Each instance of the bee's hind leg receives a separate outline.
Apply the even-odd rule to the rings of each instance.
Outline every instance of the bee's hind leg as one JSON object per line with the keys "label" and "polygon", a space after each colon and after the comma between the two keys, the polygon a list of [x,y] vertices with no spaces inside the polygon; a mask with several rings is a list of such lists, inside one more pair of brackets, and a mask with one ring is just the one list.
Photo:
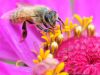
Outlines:
{"label": "bee's hind leg", "polygon": [[50,29],[45,29],[40,25],[36,25],[39,29],[45,32],[50,32]]}
{"label": "bee's hind leg", "polygon": [[27,36],[27,30],[26,25],[26,21],[24,21],[22,27],[22,37],[21,41],[23,41]]}

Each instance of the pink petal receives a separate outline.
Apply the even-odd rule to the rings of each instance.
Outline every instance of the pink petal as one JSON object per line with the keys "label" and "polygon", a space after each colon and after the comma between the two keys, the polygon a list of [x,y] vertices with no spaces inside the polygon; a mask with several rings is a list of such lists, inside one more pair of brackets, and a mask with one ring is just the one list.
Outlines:
{"label": "pink petal", "polygon": [[[1,47],[0,48],[1,53],[0,57],[6,59],[6,58],[12,60],[16,60],[21,59],[27,64],[31,66],[33,65],[33,62],[32,61],[35,57],[31,50],[33,49],[38,51],[39,49],[40,44],[42,40],[41,41],[41,37],[40,39],[41,35],[37,29],[36,31],[36,28],[34,26],[30,27],[32,26],[27,26],[28,28],[28,35],[26,39],[23,43],[19,43],[21,32],[21,26],[17,26],[16,24],[16,26],[9,24],[9,22],[8,21],[0,20],[0,26],[1,38],[2,40],[0,42]],[[37,4],[42,4],[47,5],[47,6],[52,8],[58,12],[61,17],[61,18],[65,19],[66,16],[70,16],[71,15],[69,5],[70,7],[69,1],[61,1],[55,0],[57,1],[53,1],[47,0],[49,1],[37,0],[23,0],[25,1],[19,0],[5,0],[5,2],[2,0],[0,2],[1,7],[0,5],[1,8],[0,9],[1,12],[0,15],[5,13],[6,12],[15,8],[16,7],[16,3],[22,3]]]}
{"label": "pink petal", "polygon": [[7,64],[0,62],[0,75],[31,75],[32,73],[32,69],[27,67],[17,67],[13,65]]}
{"label": "pink petal", "polygon": [[[40,42],[38,38],[36,37],[34,33],[33,34],[31,30],[30,29],[28,36],[25,41],[24,40],[21,44],[19,41],[20,41],[21,30],[21,26],[19,25],[20,26],[15,25],[17,26],[12,26],[12,25],[8,23],[10,22],[5,21],[0,21],[4,23],[1,23],[1,29],[0,27],[2,35],[1,38],[3,38],[0,43],[1,45],[1,50],[0,48],[1,52],[4,52],[4,51],[8,53],[9,53],[15,57],[15,56],[19,58],[20,59],[24,60],[27,64],[31,64],[32,65],[33,64],[32,60],[33,60],[35,56],[34,55],[32,52],[32,49],[38,50],[36,48],[40,49],[39,48],[39,46]],[[5,53],[3,54],[7,57],[9,57],[5,55]],[[37,48],[36,46],[37,43]],[[7,43],[4,43],[5,42]]]}
{"label": "pink petal", "polygon": [[100,26],[99,24],[100,24],[99,18],[100,20],[100,9],[99,11],[100,5],[100,0],[75,0],[75,4],[74,9],[75,7],[74,13],[77,13],[82,16],[93,16],[94,20],[93,18],[93,22],[96,27],[96,29],[99,36],[100,34],[100,28],[99,30]]}

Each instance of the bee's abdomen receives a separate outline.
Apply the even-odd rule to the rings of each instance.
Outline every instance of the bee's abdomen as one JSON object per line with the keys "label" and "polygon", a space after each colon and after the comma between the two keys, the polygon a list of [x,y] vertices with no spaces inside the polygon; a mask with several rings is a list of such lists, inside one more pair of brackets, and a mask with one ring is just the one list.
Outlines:
{"label": "bee's abdomen", "polygon": [[22,10],[18,10],[11,15],[11,20],[10,18],[11,22],[16,23],[21,23],[29,19],[31,19],[29,12],[21,9]]}

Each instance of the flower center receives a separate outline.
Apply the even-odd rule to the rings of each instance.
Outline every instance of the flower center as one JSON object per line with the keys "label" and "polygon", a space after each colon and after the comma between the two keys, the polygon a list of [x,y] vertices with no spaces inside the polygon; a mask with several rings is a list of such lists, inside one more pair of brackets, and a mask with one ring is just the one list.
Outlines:
{"label": "flower center", "polygon": [[[65,70],[69,72],[69,74],[71,70],[71,73],[75,72],[76,70],[76,72],[84,70],[86,70],[82,68],[84,67],[84,68],[88,65],[89,66],[96,66],[97,63],[100,63],[100,37],[85,37],[81,36],[80,38],[73,37],[67,40],[66,40],[63,42],[62,43],[59,47],[57,51],[55,53],[55,58],[56,58],[60,61],[62,61],[66,63],[66,65]],[[81,70],[80,68],[81,66]]]}
{"label": "flower center", "polygon": [[[54,29],[54,32],[50,32],[48,36],[43,33],[42,39],[43,37],[46,41],[46,43],[47,45],[44,44],[43,48],[46,50],[45,47],[50,49],[50,51],[54,56],[56,58],[61,62],[64,62],[65,64],[65,71],[69,73],[71,75],[78,75],[86,73],[84,74],[89,75],[93,75],[91,74],[90,74],[100,62],[100,37],[95,37],[95,28],[93,23],[92,25],[92,21],[93,17],[92,16],[88,17],[80,17],[79,15],[75,14],[74,17],[79,23],[75,24],[71,21],[70,22],[67,18],[63,26],[62,25],[62,29],[59,29],[59,26],[56,27],[56,29]],[[97,67],[98,69],[99,71],[99,67]],[[94,69],[91,69],[92,68]]]}

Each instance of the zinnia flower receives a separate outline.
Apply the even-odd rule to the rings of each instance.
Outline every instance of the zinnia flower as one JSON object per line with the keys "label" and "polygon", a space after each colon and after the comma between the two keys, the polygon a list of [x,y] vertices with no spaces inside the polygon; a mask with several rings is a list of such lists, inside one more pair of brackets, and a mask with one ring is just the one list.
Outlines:
{"label": "zinnia flower", "polygon": [[[23,26],[19,25],[13,25],[8,21],[10,20],[6,20],[0,19],[0,35],[1,33],[0,38],[0,60],[3,61],[3,62],[0,63],[1,69],[3,70],[0,70],[0,75],[5,75],[3,74],[12,75],[20,75],[24,74],[27,75],[31,74],[32,70],[34,66],[33,59],[36,59],[36,56],[32,51],[36,50],[38,53],[40,46],[40,45],[43,40],[41,39],[41,35],[39,31],[33,26],[30,25],[26,27],[28,27],[28,35],[26,39],[22,43],[18,42],[20,41],[21,33],[21,27]],[[25,3],[34,5],[39,4],[37,5],[41,4],[49,7],[53,9],[58,12],[59,16],[63,19],[65,19],[66,16],[71,16],[69,4],[69,1],[62,1],[60,2],[56,0],[55,1],[51,1],[35,0],[34,1],[30,0],[4,0],[6,1],[1,0],[0,2],[1,6],[0,11],[0,16],[7,12],[16,8],[16,4],[19,3]],[[28,66],[28,67],[17,68],[15,65],[8,65],[7,63],[16,62],[17,61],[19,62],[20,60]],[[2,63],[5,62],[6,62],[6,63]],[[61,5],[62,4],[64,5]],[[67,14],[64,14],[65,13]],[[27,68],[29,69],[26,69]]]}
{"label": "zinnia flower", "polygon": [[[94,27],[91,23],[91,21],[87,26],[87,24],[89,21],[89,19],[88,18],[85,22],[85,23],[84,22],[84,20],[81,22],[84,23],[84,24],[81,25],[83,26],[81,29],[81,26],[76,27],[74,31],[75,33],[74,32],[74,37],[72,37],[62,42],[58,49],[57,51],[56,49],[55,56],[59,61],[62,61],[66,63],[65,71],[66,71],[71,75],[98,75],[100,74],[99,70],[100,72],[100,48],[99,50],[100,46],[100,37],[98,37],[94,36],[95,32],[95,28]],[[84,30],[84,26],[87,32],[87,35],[84,35],[82,31]],[[82,19],[78,17],[81,17],[77,15],[77,18],[79,22],[82,20]]]}
{"label": "zinnia flower", "polygon": [[[53,33],[52,32],[48,33],[48,35],[43,35],[44,40],[43,39],[41,39],[41,35],[40,32],[38,30],[37,31],[35,27],[30,25],[28,26],[28,37],[25,39],[25,41],[21,43],[19,43],[19,40],[20,40],[20,33],[21,33],[21,25],[18,26],[14,26],[9,23],[9,21],[4,21],[4,20],[1,20],[0,23],[2,25],[0,26],[0,33],[1,33],[0,51],[1,50],[1,55],[0,55],[0,58],[2,61],[0,65],[1,67],[0,68],[4,68],[0,71],[0,74],[14,75],[17,74],[17,75],[22,75],[23,74],[29,75],[33,73],[33,75],[68,75],[69,73],[70,75],[99,75],[100,73],[99,70],[100,70],[100,55],[99,48],[100,48],[100,40],[99,40],[100,38],[95,36],[95,29],[94,26],[92,26],[98,23],[95,23],[94,21],[92,25],[92,17],[87,17],[87,16],[93,16],[95,19],[97,16],[94,15],[89,13],[88,15],[86,15],[88,10],[87,9],[86,14],[84,14],[85,12],[81,15],[82,11],[79,13],[80,9],[83,9],[80,7],[80,9],[79,9],[79,6],[77,8],[78,2],[80,4],[80,1],[77,1],[75,3],[72,3],[72,6],[75,6],[72,8],[72,14],[75,14],[77,13],[80,14],[81,16],[78,16],[78,15],[74,15],[74,18],[76,18],[78,20],[79,23],[76,22],[76,20],[74,20],[74,22],[71,21],[70,20],[67,22],[67,19],[66,22],[64,23],[63,30],[60,30],[59,26],[56,26],[57,28],[55,28]],[[36,4],[37,2],[38,4],[44,4],[44,5],[47,5],[49,7],[53,8],[55,10],[58,12],[59,16],[61,16],[62,19],[65,20],[66,17],[73,17],[71,16],[70,7],[66,7],[69,6],[69,1],[61,1],[60,3],[59,1],[42,1],[42,0],[31,1],[31,0],[20,1],[17,0],[15,1],[12,0],[12,2],[14,2],[13,5],[11,4],[12,6],[14,6],[14,9],[17,2],[26,2],[26,3],[30,3],[30,4]],[[8,65],[8,64],[4,63],[4,60],[5,62],[9,62],[10,61],[10,63],[17,61],[16,65],[20,67],[17,67],[15,65]],[[7,7],[4,5],[5,6],[5,9],[1,9],[1,14],[6,12],[6,11],[12,9],[13,7],[9,8],[6,10]],[[55,58],[47,58],[52,56],[49,56],[49,54],[51,51],[52,55],[54,55]],[[42,47],[43,47],[44,51],[43,50],[40,50],[40,53],[39,53],[39,50],[41,46],[40,45],[42,41]],[[84,9],[85,1],[87,2],[88,5],[88,1],[90,2],[90,0],[84,1],[81,4],[84,4],[84,5],[82,5]],[[33,60],[35,60],[34,62],[37,62],[38,64],[35,64],[33,63]],[[81,18],[81,16],[85,16],[85,17]],[[38,56],[38,59],[37,60],[35,60],[37,57]],[[96,11],[95,9],[91,11]],[[55,7],[56,4],[57,8]],[[46,42],[43,42],[44,41],[46,40]],[[96,1],[93,1],[93,2],[96,2]],[[73,8],[76,8],[73,10]],[[98,3],[100,2],[98,1]],[[51,4],[50,2],[52,2]],[[61,4],[63,4],[62,6]],[[50,49],[50,51],[48,51]],[[21,64],[21,66],[19,64]],[[65,73],[64,71],[66,71]],[[9,3],[9,2],[6,2]],[[93,5],[92,5],[91,8]],[[49,61],[52,60],[52,61]],[[14,73],[17,72],[17,73]]]}
{"label": "zinnia flower", "polygon": [[99,52],[100,54],[100,48],[99,50],[100,46],[100,38],[98,37],[92,37],[90,38],[86,37],[74,38],[75,37],[71,38],[70,39],[65,41],[62,43],[57,51],[56,56],[60,61],[62,61],[66,62],[66,66],[65,70],[71,74],[72,75],[82,74],[85,75],[83,74],[90,75],[99,75],[100,73],[99,74],[100,68],[100,56]]}

